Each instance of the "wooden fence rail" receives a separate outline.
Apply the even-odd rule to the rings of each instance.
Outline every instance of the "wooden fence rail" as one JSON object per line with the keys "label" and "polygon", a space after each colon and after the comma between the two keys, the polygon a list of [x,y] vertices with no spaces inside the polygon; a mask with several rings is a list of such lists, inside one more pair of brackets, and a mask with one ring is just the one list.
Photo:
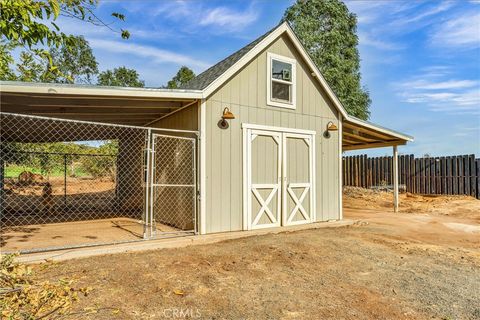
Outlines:
{"label": "wooden fence rail", "polygon": [[[439,157],[428,157],[416,158],[412,155],[402,155],[398,157],[399,177],[399,184],[402,185],[407,192],[425,194],[469,195],[480,199],[480,159],[476,159],[474,154],[466,155]],[[385,185],[391,185],[393,181],[392,173],[393,169],[393,158],[388,156],[370,158],[365,155],[358,156],[347,156],[343,157],[343,185],[348,186],[355,186],[368,188]]]}

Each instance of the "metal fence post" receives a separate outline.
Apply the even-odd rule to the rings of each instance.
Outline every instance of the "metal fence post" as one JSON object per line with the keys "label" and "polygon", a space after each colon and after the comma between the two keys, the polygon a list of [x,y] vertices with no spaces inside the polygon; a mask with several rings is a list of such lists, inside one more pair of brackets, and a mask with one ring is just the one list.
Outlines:
{"label": "metal fence post", "polygon": [[152,145],[151,136],[151,129],[148,129],[147,134],[147,142],[146,151],[143,156],[146,156],[146,166],[145,170],[146,175],[145,182],[145,195],[144,226],[144,240],[152,237],[151,230],[149,234],[149,228],[148,228],[151,223],[150,214],[150,201],[151,201],[150,197],[151,179],[150,172],[151,160],[152,148],[151,143]]}
{"label": "metal fence post", "polygon": [[64,205],[66,208],[67,204],[67,154],[64,154]]}
{"label": "metal fence post", "polygon": [[3,210],[4,196],[4,186],[5,172],[3,154],[4,150],[1,150],[2,154],[0,156],[0,210]]}

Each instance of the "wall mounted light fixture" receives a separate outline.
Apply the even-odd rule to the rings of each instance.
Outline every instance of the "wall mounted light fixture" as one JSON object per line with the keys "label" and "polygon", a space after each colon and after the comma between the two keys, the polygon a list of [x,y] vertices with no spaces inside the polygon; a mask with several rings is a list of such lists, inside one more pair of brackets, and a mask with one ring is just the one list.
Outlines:
{"label": "wall mounted light fixture", "polygon": [[218,126],[222,129],[227,129],[229,126],[229,122],[228,124],[227,120],[235,119],[235,118],[234,114],[230,111],[228,107],[225,107],[220,121],[218,122]]}
{"label": "wall mounted light fixture", "polygon": [[338,127],[331,121],[330,121],[327,123],[326,130],[324,133],[324,137],[326,138],[330,138],[331,134],[330,135],[330,131],[338,131]]}
{"label": "wall mounted light fixture", "polygon": [[327,130],[330,131],[337,131],[338,129],[338,127],[331,121],[327,123]]}

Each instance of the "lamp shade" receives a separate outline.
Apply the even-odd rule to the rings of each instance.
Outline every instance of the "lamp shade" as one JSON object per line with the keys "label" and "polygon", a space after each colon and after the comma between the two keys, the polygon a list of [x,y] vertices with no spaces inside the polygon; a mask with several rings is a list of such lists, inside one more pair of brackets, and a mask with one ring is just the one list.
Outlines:
{"label": "lamp shade", "polygon": [[226,120],[232,119],[236,119],[235,118],[234,114],[230,111],[228,107],[224,107],[226,108],[223,111],[223,113],[222,118]]}
{"label": "lamp shade", "polygon": [[337,131],[338,129],[338,128],[334,123],[330,121],[327,125],[327,130],[330,131]]}

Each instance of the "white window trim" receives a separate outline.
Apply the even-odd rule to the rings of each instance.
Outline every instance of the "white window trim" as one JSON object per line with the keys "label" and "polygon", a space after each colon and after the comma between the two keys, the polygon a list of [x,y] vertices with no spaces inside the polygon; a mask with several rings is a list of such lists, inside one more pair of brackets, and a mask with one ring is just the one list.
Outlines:
{"label": "white window trim", "polygon": [[[296,109],[296,60],[288,57],[283,56],[269,52],[267,52],[267,105],[272,106],[285,108],[292,109]],[[291,103],[278,101],[272,99],[271,87],[272,79],[272,60],[276,60],[281,62],[288,63],[292,65],[291,99]],[[291,84],[289,82],[278,79],[277,82],[281,83]]]}

